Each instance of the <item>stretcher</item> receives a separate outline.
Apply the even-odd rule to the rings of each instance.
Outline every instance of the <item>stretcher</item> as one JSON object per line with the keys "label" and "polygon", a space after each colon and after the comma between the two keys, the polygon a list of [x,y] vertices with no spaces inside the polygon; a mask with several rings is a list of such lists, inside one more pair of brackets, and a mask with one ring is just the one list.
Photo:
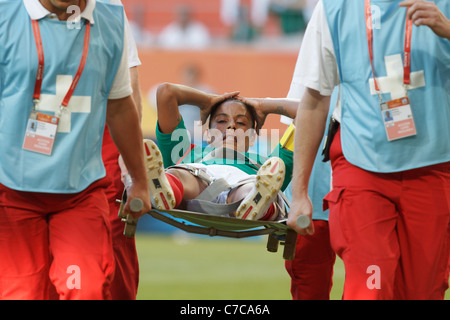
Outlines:
{"label": "stretcher", "polygon": [[[287,260],[293,260],[295,256],[297,233],[286,224],[289,201],[280,190],[283,181],[285,169],[282,159],[275,157],[270,158],[262,165],[254,164],[258,169],[258,173],[254,179],[255,189],[242,200],[231,203],[217,203],[213,201],[223,192],[237,187],[237,185],[230,186],[224,178],[214,179],[205,172],[192,165],[188,164],[173,166],[183,170],[187,170],[194,176],[204,181],[208,186],[194,199],[186,201],[186,210],[172,209],[164,197],[163,187],[165,177],[162,156],[154,142],[147,139],[145,142],[148,170],[156,175],[149,178],[150,193],[155,195],[155,203],[165,203],[166,211],[161,204],[148,212],[152,217],[189,233],[194,233],[203,235],[239,238],[267,235],[267,251],[272,252],[277,252],[280,243],[284,245],[283,258]],[[138,220],[133,219],[131,215],[123,216],[121,212],[126,201],[126,191],[124,191],[119,215],[125,223],[124,235],[133,238]],[[253,162],[249,159],[235,150],[224,148],[218,148],[202,158],[212,157],[227,158],[231,152],[234,160],[243,157],[245,161]],[[269,202],[274,202],[282,214],[277,214],[276,222],[263,220],[256,214],[266,212],[262,209]],[[131,199],[130,204],[131,211],[140,212],[144,204],[140,199]],[[304,229],[311,222],[307,216],[300,216],[296,223]],[[252,217],[248,214],[255,209]],[[166,194],[173,196],[173,191]],[[246,210],[244,214],[242,209],[246,206]]]}
{"label": "stretcher", "polygon": [[[267,251],[272,252],[277,252],[280,244],[284,246],[283,253],[284,260],[293,260],[295,256],[295,251],[297,239],[297,233],[286,224],[287,219],[275,221],[247,220],[239,219],[232,217],[219,216],[196,212],[176,209],[167,210],[159,209],[152,209],[147,213],[152,217],[186,232],[203,235],[207,235],[211,237],[219,236],[239,239],[267,235]],[[121,214],[123,205],[126,203],[126,192],[124,192],[119,212],[119,216],[125,224],[124,235],[128,237],[134,237],[137,224],[137,220],[133,219],[130,215],[125,216]],[[143,202],[139,199],[133,199],[130,204],[131,210],[137,212],[141,210]],[[297,220],[297,224],[302,227],[306,227],[309,222],[309,218],[302,216]]]}
{"label": "stretcher", "polygon": [[154,218],[189,233],[193,233],[212,237],[219,236],[237,239],[268,235],[267,246],[268,252],[277,252],[279,244],[284,245],[283,258],[287,260],[293,260],[295,256],[295,252],[297,237],[297,233],[292,229],[286,225],[286,219],[277,221],[244,220],[231,217],[218,216],[189,211],[175,209],[169,210],[154,209],[147,213]]}

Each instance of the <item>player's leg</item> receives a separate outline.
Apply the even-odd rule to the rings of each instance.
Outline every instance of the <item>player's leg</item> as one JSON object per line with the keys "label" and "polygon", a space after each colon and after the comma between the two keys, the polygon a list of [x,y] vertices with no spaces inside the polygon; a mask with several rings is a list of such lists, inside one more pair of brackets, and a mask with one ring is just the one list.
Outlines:
{"label": "player's leg", "polygon": [[233,202],[242,199],[242,202],[237,209],[235,215],[237,218],[251,220],[273,220],[277,218],[278,214],[276,207],[274,203],[277,200],[278,194],[284,182],[285,166],[283,160],[277,157],[272,157],[265,162],[258,171],[255,182],[250,184],[243,185],[230,194],[228,202]]}
{"label": "player's leg", "polygon": [[[194,199],[207,187],[207,183],[199,178],[195,176],[187,170],[183,169],[173,168],[169,168],[166,172],[166,176],[168,176],[169,182],[173,189],[180,189],[182,192],[182,200],[185,201]],[[173,186],[178,184],[178,186],[173,187]],[[179,184],[183,187],[180,188]]]}
{"label": "player's leg", "polygon": [[162,155],[157,145],[152,140],[145,140],[144,143],[147,177],[151,197],[152,207],[158,209],[165,209],[167,210],[184,205],[183,201],[194,199],[206,188],[207,184],[197,177],[191,174],[188,170],[176,168],[170,168],[164,171]]}

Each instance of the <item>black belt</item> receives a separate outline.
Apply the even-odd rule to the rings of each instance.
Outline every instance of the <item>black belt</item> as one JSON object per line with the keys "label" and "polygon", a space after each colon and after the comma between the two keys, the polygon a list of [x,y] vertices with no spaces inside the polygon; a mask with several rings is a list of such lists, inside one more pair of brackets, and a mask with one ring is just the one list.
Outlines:
{"label": "black belt", "polygon": [[333,116],[331,116],[328,128],[328,131],[324,147],[322,152],[323,160],[321,161],[326,162],[330,160],[330,148],[335,135],[337,132],[339,128],[340,124]]}

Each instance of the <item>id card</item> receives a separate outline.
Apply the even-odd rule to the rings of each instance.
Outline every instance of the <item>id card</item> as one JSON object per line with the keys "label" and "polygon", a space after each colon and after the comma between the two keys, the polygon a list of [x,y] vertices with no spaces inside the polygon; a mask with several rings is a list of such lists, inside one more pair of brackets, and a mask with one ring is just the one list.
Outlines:
{"label": "id card", "polygon": [[59,119],[58,117],[45,114],[33,111],[30,116],[28,121],[23,145],[23,149],[47,155],[51,155],[56,135]]}
{"label": "id card", "polygon": [[415,125],[410,104],[408,97],[404,97],[399,99],[389,101],[381,104],[381,113],[384,125],[386,130],[388,141],[391,141],[415,135],[417,134]]}

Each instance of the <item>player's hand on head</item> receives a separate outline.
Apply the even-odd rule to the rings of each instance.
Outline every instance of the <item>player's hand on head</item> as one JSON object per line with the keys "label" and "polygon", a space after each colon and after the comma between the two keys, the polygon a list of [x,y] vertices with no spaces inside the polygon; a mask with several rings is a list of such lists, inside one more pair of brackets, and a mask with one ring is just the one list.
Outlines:
{"label": "player's hand on head", "polygon": [[200,115],[202,123],[203,124],[207,123],[208,118],[210,115],[212,107],[218,104],[219,103],[224,101],[230,98],[236,97],[238,96],[240,92],[239,91],[235,91],[233,92],[227,93],[220,95],[214,94],[210,94],[210,96],[209,103],[203,106],[200,106]]}

